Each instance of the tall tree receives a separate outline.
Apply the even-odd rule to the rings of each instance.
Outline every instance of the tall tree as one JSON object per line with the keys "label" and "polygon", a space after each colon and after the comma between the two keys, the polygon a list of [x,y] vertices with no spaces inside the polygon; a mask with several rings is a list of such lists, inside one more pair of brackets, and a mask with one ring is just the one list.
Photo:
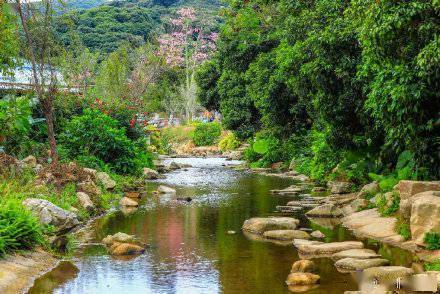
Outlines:
{"label": "tall tree", "polygon": [[197,107],[196,94],[197,87],[195,77],[196,68],[209,57],[211,53],[215,51],[216,47],[215,43],[217,39],[217,33],[212,33],[206,36],[201,29],[193,25],[196,20],[195,10],[192,8],[183,8],[177,11],[178,17],[170,20],[173,28],[170,33],[162,35],[159,39],[160,50],[159,54],[165,57],[167,62],[170,66],[181,67],[184,71],[185,80],[180,90],[182,96],[185,102],[185,112],[187,119],[191,119]]}
{"label": "tall tree", "polygon": [[55,95],[57,91],[58,75],[55,67],[56,63],[57,49],[53,26],[53,18],[54,12],[52,8],[54,3],[50,0],[43,0],[37,4],[27,1],[23,4],[21,0],[15,0],[16,6],[21,22],[25,38],[25,42],[26,54],[31,63],[34,86],[35,91],[41,105],[46,120],[49,144],[50,146],[50,157],[54,165],[58,162],[58,158],[57,147],[54,129],[54,108],[53,104]]}

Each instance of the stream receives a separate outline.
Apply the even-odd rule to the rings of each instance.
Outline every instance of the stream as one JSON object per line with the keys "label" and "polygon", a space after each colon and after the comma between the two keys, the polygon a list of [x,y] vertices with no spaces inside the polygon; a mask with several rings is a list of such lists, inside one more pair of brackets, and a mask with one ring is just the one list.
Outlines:
{"label": "stream", "polygon": [[[61,262],[59,266],[37,280],[29,293],[190,293],[290,293],[285,281],[293,262],[299,259],[298,254],[293,245],[284,245],[256,240],[243,234],[241,227],[245,220],[252,217],[277,215],[290,216],[300,219],[300,228],[320,229],[326,236],[326,242],[356,239],[350,232],[331,220],[318,220],[314,224],[304,217],[304,212],[282,213],[276,211],[276,205],[284,205],[294,197],[270,195],[270,190],[285,188],[296,183],[289,179],[261,175],[245,171],[237,171],[223,166],[239,163],[218,158],[180,158],[171,161],[192,164],[191,168],[178,170],[168,174],[166,179],[150,182],[148,186],[148,197],[142,200],[142,206],[136,211],[115,211],[93,222],[92,227],[93,244],[82,249],[73,257],[72,262]],[[358,290],[354,275],[339,273],[329,258],[314,259],[317,266],[317,272],[321,277],[320,285],[306,293],[342,293],[347,290]],[[108,255],[105,247],[98,244],[106,235],[122,232],[134,235],[141,241],[150,245],[144,254],[133,258],[116,258]],[[375,249],[394,265],[411,265],[412,255],[406,251],[369,240],[363,240],[368,248]],[[153,191],[160,183],[176,188],[178,197],[190,197],[194,200],[187,203],[168,196],[151,196]]]}

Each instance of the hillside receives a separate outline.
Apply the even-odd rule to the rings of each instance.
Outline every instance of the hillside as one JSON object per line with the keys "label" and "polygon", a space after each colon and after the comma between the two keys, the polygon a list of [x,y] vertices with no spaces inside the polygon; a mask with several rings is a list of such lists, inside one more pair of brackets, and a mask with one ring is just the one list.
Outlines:
{"label": "hillside", "polygon": [[220,19],[217,12],[220,8],[220,2],[216,0],[203,1],[199,0],[134,0],[120,1],[92,0],[84,0],[80,1],[73,1],[67,2],[67,11],[58,18],[57,31],[62,42],[66,45],[70,45],[71,32],[74,31],[85,46],[94,52],[99,52],[103,54],[107,54],[114,51],[123,44],[128,42],[132,47],[137,47],[149,40],[163,29],[163,21],[178,8],[184,6],[192,6],[196,8],[198,13],[203,21],[202,27],[208,31],[213,31],[217,30]]}

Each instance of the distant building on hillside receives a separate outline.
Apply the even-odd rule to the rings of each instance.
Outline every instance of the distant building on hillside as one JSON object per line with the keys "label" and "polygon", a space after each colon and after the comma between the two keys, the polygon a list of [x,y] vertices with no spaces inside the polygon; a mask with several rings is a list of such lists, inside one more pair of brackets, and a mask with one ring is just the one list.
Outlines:
{"label": "distant building on hillside", "polygon": [[[32,90],[34,87],[34,81],[31,64],[29,63],[25,63],[21,66],[19,66],[12,70],[12,75],[7,75],[0,73],[0,90]],[[58,85],[59,90],[65,90],[71,92],[79,92],[79,88],[68,88],[65,83],[63,77],[59,71],[56,71]],[[48,70],[45,76],[49,77],[50,73]]]}

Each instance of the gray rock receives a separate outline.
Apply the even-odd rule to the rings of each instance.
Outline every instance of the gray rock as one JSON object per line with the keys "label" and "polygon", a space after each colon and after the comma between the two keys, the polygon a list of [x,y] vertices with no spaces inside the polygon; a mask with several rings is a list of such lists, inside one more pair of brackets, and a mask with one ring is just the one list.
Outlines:
{"label": "gray rock", "polygon": [[35,216],[39,218],[40,222],[45,225],[51,225],[55,227],[58,233],[65,232],[73,228],[79,224],[79,221],[76,215],[73,213],[63,209],[48,201],[43,199],[29,198],[23,201],[23,205],[32,212]]}
{"label": "gray rock", "polygon": [[102,184],[106,190],[110,190],[115,188],[116,184],[116,183],[107,173],[103,172],[98,172],[96,175],[97,178]]}
{"label": "gray rock", "polygon": [[90,196],[83,192],[77,192],[77,197],[79,201],[81,206],[85,209],[89,211],[93,211],[95,209],[95,205],[94,204],[89,197]]}
{"label": "gray rock", "polygon": [[101,191],[99,187],[92,181],[86,181],[77,184],[77,189],[89,195],[96,196],[101,195],[102,192]]}

